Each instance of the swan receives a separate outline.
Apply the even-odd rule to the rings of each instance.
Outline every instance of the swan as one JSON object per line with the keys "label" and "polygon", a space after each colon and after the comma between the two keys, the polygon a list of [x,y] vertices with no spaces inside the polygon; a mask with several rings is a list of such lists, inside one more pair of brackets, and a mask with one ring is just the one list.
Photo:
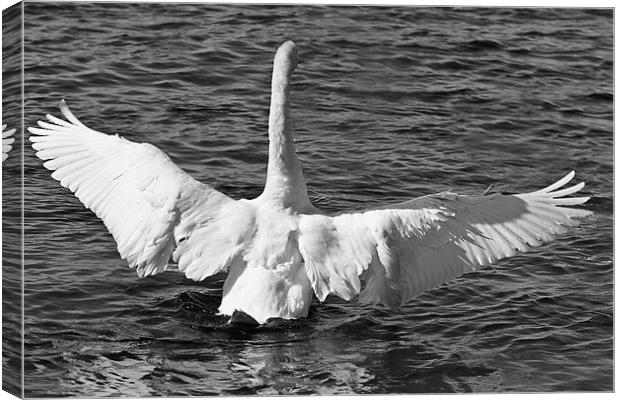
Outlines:
{"label": "swan", "polygon": [[584,209],[565,207],[585,203],[589,197],[566,197],[581,190],[585,183],[563,188],[574,176],[574,171],[539,191],[514,195],[492,194],[475,197],[460,195],[447,191],[373,209],[328,213],[315,208],[309,199],[300,161],[295,150],[290,112],[291,75],[297,64],[297,49],[293,41],[287,41],[277,49],[273,63],[268,131],[269,153],[264,191],[257,198],[235,200],[190,176],[153,144],[133,142],[119,135],[109,135],[86,127],[70,110],[63,99],[59,104],[64,119],[50,115],[29,130],[32,146],[53,178],[69,190],[102,220],[116,241],[120,255],[141,278],[177,268],[189,279],[200,281],[222,271],[228,271],[218,312],[228,316],[247,316],[260,325],[272,318],[294,319],[306,317],[314,294],[322,303],[330,293],[347,300],[398,307],[423,292],[470,271],[528,250],[552,239],[591,213]]}
{"label": "swan", "polygon": [[5,130],[8,125],[4,124],[2,126],[2,163],[6,160],[9,152],[12,148],[11,144],[15,142],[15,138],[11,136],[16,132],[16,129]]}

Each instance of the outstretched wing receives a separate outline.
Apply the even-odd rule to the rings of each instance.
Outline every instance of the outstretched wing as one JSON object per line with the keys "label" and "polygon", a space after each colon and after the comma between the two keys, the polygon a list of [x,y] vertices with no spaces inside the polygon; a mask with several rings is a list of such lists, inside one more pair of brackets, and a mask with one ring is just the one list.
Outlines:
{"label": "outstretched wing", "polygon": [[[301,218],[299,230],[299,249],[305,261],[308,275],[318,298],[323,301],[330,292],[348,300],[358,293],[361,301],[397,306],[425,291],[468,272],[552,240],[554,236],[565,231],[567,226],[578,225],[576,218],[587,216],[591,212],[581,209],[562,207],[585,203],[589,197],[565,197],[583,189],[583,183],[561,190],[575,175],[571,172],[561,180],[539,191],[516,195],[496,194],[478,197],[463,196],[448,192],[427,196],[385,208],[356,213],[344,213],[336,216],[306,215]],[[363,291],[361,281],[366,283]]]}
{"label": "outstretched wing", "polygon": [[181,169],[162,151],[150,144],[133,142],[117,135],[108,135],[88,128],[73,115],[63,100],[59,106],[67,121],[47,114],[48,122],[38,121],[39,128],[30,128],[32,145],[38,157],[45,161],[43,165],[53,171],[52,177],[71,190],[85,206],[93,211],[102,220],[117,242],[119,253],[141,277],[156,274],[166,270],[174,249],[174,259],[189,278],[199,280],[227,268],[236,258],[247,235],[253,228],[253,210],[246,202],[234,200],[212,188],[195,180]]}
{"label": "outstretched wing", "polygon": [[8,153],[12,148],[11,144],[16,140],[12,136],[16,131],[14,128],[6,131],[5,130],[7,126],[8,125],[4,124],[2,126],[2,162],[3,162],[7,159],[8,155]]}

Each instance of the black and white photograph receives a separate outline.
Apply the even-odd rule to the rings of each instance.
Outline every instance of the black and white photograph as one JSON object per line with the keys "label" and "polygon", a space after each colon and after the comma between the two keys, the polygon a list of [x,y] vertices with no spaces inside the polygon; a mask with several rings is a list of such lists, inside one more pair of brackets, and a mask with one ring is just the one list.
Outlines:
{"label": "black and white photograph", "polygon": [[26,1],[3,10],[3,159],[2,164],[3,390],[23,398],[102,397],[608,392],[614,391],[613,150],[614,86],[614,9],[597,7],[530,7],[375,5]]}

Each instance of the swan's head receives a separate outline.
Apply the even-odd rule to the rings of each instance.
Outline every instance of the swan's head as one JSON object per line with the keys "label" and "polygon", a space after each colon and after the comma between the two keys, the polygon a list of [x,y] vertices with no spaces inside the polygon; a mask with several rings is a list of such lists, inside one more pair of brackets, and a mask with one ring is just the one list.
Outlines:
{"label": "swan's head", "polygon": [[278,49],[275,55],[274,60],[274,74],[277,72],[283,72],[290,78],[291,74],[296,67],[298,63],[297,51],[297,47],[293,41],[290,40],[283,43]]}

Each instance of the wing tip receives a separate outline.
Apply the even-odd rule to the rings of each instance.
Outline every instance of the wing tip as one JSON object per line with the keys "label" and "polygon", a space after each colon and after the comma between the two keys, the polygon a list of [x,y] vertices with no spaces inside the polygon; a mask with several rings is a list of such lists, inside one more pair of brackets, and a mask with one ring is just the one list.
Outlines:
{"label": "wing tip", "polygon": [[64,98],[62,98],[59,103],[59,107],[61,112],[66,119],[67,117],[67,120],[75,125],[85,128],[87,127],[72,113],[72,112],[68,106]]}
{"label": "wing tip", "polygon": [[62,114],[66,117],[68,117],[67,114],[73,115],[69,108],[64,98],[61,98],[61,99],[59,102],[58,106]]}
{"label": "wing tip", "polygon": [[541,195],[545,197],[552,197],[550,198],[562,197],[576,193],[582,190],[585,186],[585,182],[581,182],[572,186],[562,189],[565,186],[575,177],[575,171],[571,170],[570,172],[560,179],[552,184],[540,190],[532,192],[527,195]]}

